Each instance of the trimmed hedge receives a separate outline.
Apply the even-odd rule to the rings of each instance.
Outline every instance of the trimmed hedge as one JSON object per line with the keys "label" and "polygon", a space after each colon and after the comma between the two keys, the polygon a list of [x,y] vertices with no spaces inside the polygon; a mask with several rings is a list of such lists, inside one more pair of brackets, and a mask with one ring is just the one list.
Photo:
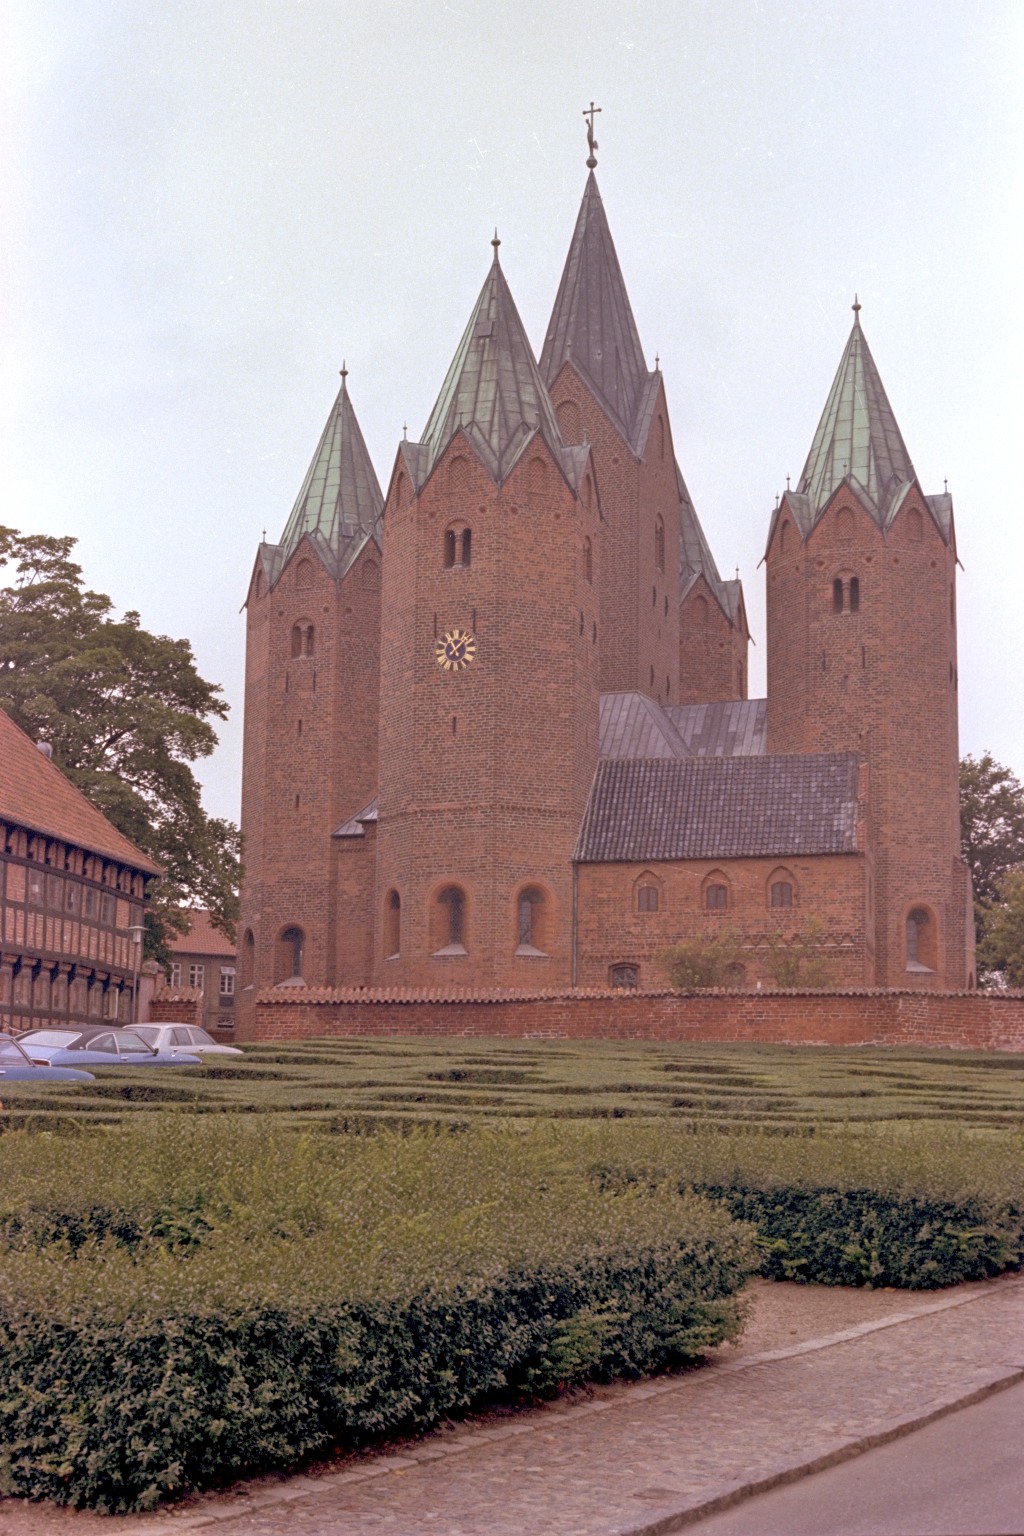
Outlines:
{"label": "trimmed hedge", "polygon": [[693,1359],[740,1328],[739,1288],[757,1263],[751,1233],[711,1203],[669,1188],[615,1195],[598,1192],[551,1138],[496,1136],[266,1140],[242,1129],[170,1123],[140,1134],[118,1134],[72,1169],[58,1145],[0,1146],[0,1241],[7,1239],[0,1279],[0,1492],[116,1511],[143,1509],[193,1490],[414,1430],[497,1398],[548,1392],[563,1383],[641,1374]]}

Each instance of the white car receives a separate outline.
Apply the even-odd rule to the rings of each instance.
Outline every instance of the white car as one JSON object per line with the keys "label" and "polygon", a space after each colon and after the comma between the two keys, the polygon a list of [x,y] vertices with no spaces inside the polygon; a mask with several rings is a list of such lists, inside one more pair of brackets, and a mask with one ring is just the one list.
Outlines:
{"label": "white car", "polygon": [[202,1028],[180,1024],[169,1023],[165,1024],[142,1024],[134,1026],[134,1031],[151,1046],[160,1050],[174,1052],[185,1052],[196,1055],[244,1054],[236,1047],[218,1043]]}

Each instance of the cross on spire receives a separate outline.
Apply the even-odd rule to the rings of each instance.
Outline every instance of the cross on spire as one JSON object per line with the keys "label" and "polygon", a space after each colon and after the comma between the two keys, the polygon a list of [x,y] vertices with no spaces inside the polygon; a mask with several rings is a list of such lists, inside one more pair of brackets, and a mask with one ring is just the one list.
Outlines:
{"label": "cross on spire", "polygon": [[584,109],[582,115],[589,119],[588,123],[587,132],[589,155],[586,163],[588,168],[592,170],[597,167],[596,151],[599,147],[594,135],[594,116],[602,111],[591,101],[589,109]]}

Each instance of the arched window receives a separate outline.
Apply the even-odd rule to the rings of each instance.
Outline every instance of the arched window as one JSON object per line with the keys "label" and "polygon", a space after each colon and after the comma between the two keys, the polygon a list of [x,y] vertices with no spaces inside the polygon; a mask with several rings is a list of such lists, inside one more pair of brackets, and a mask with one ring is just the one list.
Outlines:
{"label": "arched window", "polygon": [[783,521],[780,531],[779,542],[780,553],[786,553],[789,538],[789,525],[788,521]]}
{"label": "arched window", "polygon": [[582,427],[580,410],[578,404],[570,399],[560,403],[556,408],[556,415],[563,440],[567,444],[578,444],[582,439]]}
{"label": "arched window", "polygon": [[444,533],[444,568],[450,569],[454,567],[468,567],[471,562],[472,541],[470,528],[462,523],[452,524]]}
{"label": "arched window", "polygon": [[665,458],[666,442],[666,432],[664,419],[659,414],[658,421],[658,448],[659,458],[663,460]]}
{"label": "arched window", "polygon": [[449,487],[452,492],[459,492],[468,488],[469,480],[469,464],[467,458],[463,455],[459,455],[452,459],[449,468]]}
{"label": "arched window", "polygon": [[637,989],[639,982],[639,967],[632,963],[618,963],[611,966],[609,970],[609,978],[611,987],[617,989]]}
{"label": "arched window", "polygon": [[254,978],[255,962],[255,948],[254,937],[251,929],[247,929],[244,934],[241,949],[240,959],[241,981],[242,986],[248,986],[252,984]]}
{"label": "arched window", "polygon": [[300,621],[293,626],[291,637],[291,657],[295,659],[309,657],[314,654],[314,648],[315,630],[313,624],[306,621]]}
{"label": "arched window", "polygon": [[379,586],[379,579],[380,575],[379,568],[376,562],[372,560],[367,560],[362,567],[362,585],[365,590],[376,590]]}
{"label": "arched window", "polygon": [[546,906],[544,894],[537,886],[528,886],[521,891],[517,900],[517,954],[543,954],[547,948],[546,922]]}
{"label": "arched window", "polygon": [[638,884],[636,891],[636,903],[637,911],[641,913],[653,913],[659,911],[660,901],[660,893],[658,884],[649,881]]}
{"label": "arched window", "polygon": [[658,570],[664,573],[665,565],[665,529],[663,520],[660,515],[656,518],[655,527],[655,563]]}
{"label": "arched window", "polygon": [[849,612],[854,613],[859,612],[859,579],[855,576],[850,578],[848,590],[849,594]]}
{"label": "arched window", "polygon": [[313,570],[311,561],[304,559],[297,564],[295,582],[298,591],[308,590],[312,583]]}
{"label": "arched window", "polygon": [[706,598],[702,595],[698,594],[694,599],[692,607],[695,622],[698,626],[703,627],[707,624],[709,616],[709,607]]}
{"label": "arched window", "polygon": [[839,508],[836,518],[836,537],[841,542],[850,542],[854,535],[854,520],[852,510],[848,507]]}
{"label": "arched window", "polygon": [[262,571],[258,571],[256,576],[255,589],[255,594],[256,598],[262,598],[265,590],[265,579]]}
{"label": "arched window", "polygon": [[584,577],[587,582],[592,584],[593,578],[592,555],[592,546],[589,538],[585,538],[583,544],[583,567]]}
{"label": "arched window", "polygon": [[794,905],[794,887],[791,880],[783,876],[778,876],[772,880],[769,890],[769,903],[772,909],[788,909]]}
{"label": "arched window", "polygon": [[844,585],[841,578],[835,578],[833,582],[833,589],[832,606],[834,612],[839,613],[843,612],[844,602]]}
{"label": "arched window", "polygon": [[395,496],[396,506],[399,508],[403,507],[406,499],[407,491],[407,483],[405,475],[400,472],[397,477],[395,484]]}
{"label": "arched window", "polygon": [[466,928],[465,919],[465,894],[459,887],[453,885],[443,888],[437,898],[436,904],[439,920],[437,937],[441,940],[435,953],[444,954],[461,954],[466,952],[465,947]]}
{"label": "arched window", "polygon": [[705,882],[703,890],[703,903],[706,912],[719,913],[726,911],[729,905],[729,889],[724,876],[717,872],[709,876]]}
{"label": "arched window", "polygon": [[275,984],[302,977],[303,972],[304,934],[302,929],[296,926],[288,926],[281,931],[275,950]]}
{"label": "arched window", "polygon": [[401,929],[401,901],[399,893],[394,889],[389,892],[385,906],[384,941],[384,958],[397,958],[400,953]]}
{"label": "arched window", "polygon": [[544,494],[547,488],[548,473],[546,464],[542,458],[536,457],[530,461],[528,469],[528,485],[531,492],[538,495]]}
{"label": "arched window", "polygon": [[908,537],[911,542],[919,543],[923,541],[924,529],[922,514],[919,509],[911,507],[906,514],[906,524]]}
{"label": "arched window", "polygon": [[908,971],[931,972],[937,969],[937,939],[935,922],[929,910],[923,907],[914,907],[908,914],[906,922],[906,967]]}

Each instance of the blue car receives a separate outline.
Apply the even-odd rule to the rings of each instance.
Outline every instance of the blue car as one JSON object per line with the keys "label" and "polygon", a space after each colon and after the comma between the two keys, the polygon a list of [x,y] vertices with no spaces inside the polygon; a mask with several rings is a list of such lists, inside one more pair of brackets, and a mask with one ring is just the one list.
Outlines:
{"label": "blue car", "polygon": [[32,1061],[38,1064],[64,1067],[93,1066],[168,1066],[201,1065],[200,1056],[155,1049],[130,1029],[107,1025],[98,1025],[81,1028],[54,1028],[29,1030],[19,1036],[19,1042]]}
{"label": "blue car", "polygon": [[41,1065],[31,1060],[19,1043],[10,1035],[0,1034],[0,1084],[13,1081],[48,1082],[92,1082],[96,1080],[90,1072],[62,1066]]}

